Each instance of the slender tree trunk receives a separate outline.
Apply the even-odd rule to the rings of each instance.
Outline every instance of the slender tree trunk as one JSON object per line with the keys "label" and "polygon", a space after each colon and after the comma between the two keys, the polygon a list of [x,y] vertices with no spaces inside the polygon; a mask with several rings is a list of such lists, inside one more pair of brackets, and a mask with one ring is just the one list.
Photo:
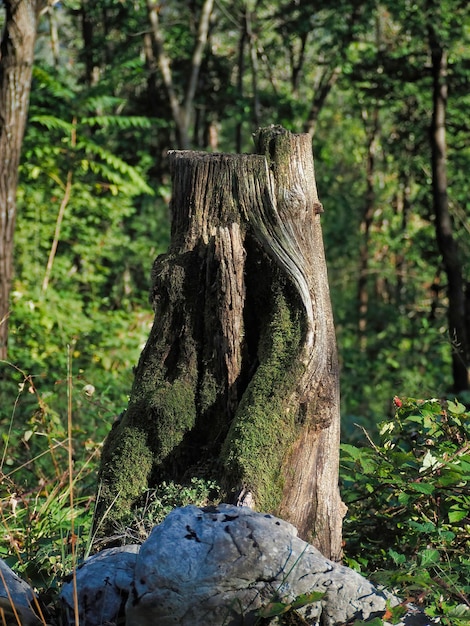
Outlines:
{"label": "slender tree trunk", "polygon": [[128,409],[119,424],[112,430],[103,449],[98,520],[111,505],[108,522],[119,518],[147,487],[169,479],[183,481],[191,476],[216,477],[222,483],[227,500],[278,513],[296,525],[301,535],[312,540],[326,556],[338,560],[341,555],[341,530],[343,511],[338,489],[339,421],[338,364],[320,222],[321,205],[317,196],[310,136],[291,134],[276,126],[258,132],[256,155],[223,155],[184,151],[169,154],[173,178],[172,241],[169,252],[156,260],[153,270],[154,325],[138,364]]}
{"label": "slender tree trunk", "polygon": [[347,17],[348,31],[341,42],[341,45],[331,59],[330,65],[325,68],[317,83],[314,90],[314,94],[307,117],[304,124],[304,132],[309,133],[311,137],[315,136],[318,119],[328,96],[338,80],[341,74],[341,68],[349,46],[355,39],[355,34],[354,27],[358,20],[361,9],[360,4],[353,7],[351,14]]}
{"label": "slender tree trunk", "polygon": [[[244,95],[244,85],[245,63],[245,47],[247,38],[246,23],[245,16],[243,15],[240,21],[240,32],[238,44],[238,61],[237,68],[238,72],[237,79],[237,90],[238,96],[241,100]],[[242,152],[243,124],[241,117],[237,122],[235,132],[235,146],[238,153]]]}
{"label": "slender tree trunk", "polygon": [[305,59],[306,48],[307,40],[310,34],[309,32],[304,32],[299,35],[299,42],[300,42],[298,54],[295,55],[294,44],[290,46],[289,50],[291,61],[291,83],[293,95],[298,96],[301,82],[301,77]]}
{"label": "slender tree trunk", "polygon": [[304,131],[314,137],[319,116],[329,94],[339,78],[341,71],[339,67],[333,68],[326,68],[318,83],[304,127]]}
{"label": "slender tree trunk", "polygon": [[429,27],[429,41],[431,50],[433,85],[433,112],[430,133],[432,160],[432,183],[436,236],[447,279],[448,311],[448,320],[450,339],[452,343],[452,368],[454,393],[469,389],[470,333],[466,313],[465,281],[457,243],[453,235],[452,219],[449,211],[446,157],[447,150],[446,143],[447,66],[447,56],[433,27]]}
{"label": "slender tree trunk", "polygon": [[252,14],[250,10],[246,7],[245,16],[246,31],[247,35],[250,58],[250,64],[253,98],[252,113],[253,127],[258,128],[260,124],[261,114],[261,105],[259,96],[258,81],[259,68],[258,59],[258,54],[256,46],[256,37],[253,31]]}
{"label": "slender tree trunk", "polygon": [[[401,218],[401,232],[404,237],[408,227],[408,222],[411,205],[410,200],[410,193],[411,185],[408,171],[402,171],[399,176],[399,185],[396,193],[395,210],[396,214]],[[405,310],[404,303],[406,302],[407,276],[407,256],[405,251],[401,251],[396,254],[395,265],[396,280],[395,295],[395,300],[401,315],[405,315]]]}
{"label": "slender tree trunk", "polygon": [[13,267],[13,241],[16,217],[16,194],[21,150],[28,109],[38,16],[42,3],[37,0],[4,0],[6,17],[0,50],[0,359],[6,359],[7,352],[9,301]]}
{"label": "slender tree trunk", "polygon": [[204,0],[200,13],[197,36],[190,64],[184,97],[180,98],[173,80],[171,65],[171,60],[165,49],[164,38],[160,24],[159,12],[162,6],[154,0],[146,0],[148,17],[151,29],[151,36],[155,54],[168,98],[173,120],[175,124],[178,145],[182,150],[190,147],[191,143],[189,131],[193,115],[194,101],[196,94],[200,71],[203,59],[203,54],[208,40],[210,20],[213,8],[214,0]]}
{"label": "slender tree trunk", "polygon": [[86,84],[89,86],[95,85],[98,81],[98,64],[95,59],[94,50],[95,52],[94,37],[94,23],[90,8],[90,0],[82,0],[80,10],[83,46],[81,51],[81,55],[85,66],[85,76]]}
{"label": "slender tree trunk", "polygon": [[362,239],[359,255],[358,298],[358,331],[360,348],[363,352],[367,346],[367,323],[369,304],[369,271],[371,250],[370,249],[370,230],[372,225],[375,207],[375,188],[374,183],[377,136],[379,129],[379,114],[378,107],[375,107],[372,114],[371,126],[369,125],[367,111],[363,110],[362,115],[365,126],[367,140],[366,185],[365,203],[360,226],[360,231]]}

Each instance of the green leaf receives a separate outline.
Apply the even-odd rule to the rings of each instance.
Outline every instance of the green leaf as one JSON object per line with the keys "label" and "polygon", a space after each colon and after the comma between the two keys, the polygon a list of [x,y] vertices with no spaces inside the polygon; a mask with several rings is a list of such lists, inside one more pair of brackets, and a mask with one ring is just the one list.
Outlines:
{"label": "green leaf", "polygon": [[88,117],[81,119],[81,123],[90,126],[98,126],[102,128],[114,127],[125,130],[135,128],[145,128],[143,129],[151,128],[152,124],[151,120],[148,117],[138,116],[101,115],[103,116],[98,116]]}
{"label": "green leaf", "polygon": [[281,602],[272,602],[261,608],[255,613],[260,617],[264,618],[268,618],[284,614],[292,608],[290,604],[288,604]]}
{"label": "green leaf", "polygon": [[30,122],[39,124],[45,127],[49,130],[61,130],[69,136],[74,128],[75,127],[71,123],[57,117],[50,115],[35,115],[30,118]]}
{"label": "green leaf", "polygon": [[374,473],[376,468],[376,464],[372,459],[365,457],[359,457],[359,462],[365,474],[372,474]]}
{"label": "green leaf", "polygon": [[436,486],[430,483],[425,483],[411,482],[408,486],[409,489],[416,492],[429,495],[435,492]]}
{"label": "green leaf", "polygon": [[292,603],[292,608],[296,609],[304,606],[308,604],[322,600],[325,596],[325,592],[312,591],[312,592],[299,595],[295,599]]}
{"label": "green leaf", "polygon": [[350,456],[351,458],[355,460],[359,457],[361,453],[361,449],[356,447],[356,446],[348,444],[341,444],[341,451],[346,454]]}
{"label": "green leaf", "polygon": [[395,564],[399,565],[405,563],[406,559],[405,555],[401,554],[397,552],[391,548],[389,548],[388,551],[389,556],[391,557]]}
{"label": "green leaf", "polygon": [[439,563],[440,559],[440,555],[438,550],[434,549],[427,549],[419,553],[420,565],[422,567],[427,567],[431,565]]}
{"label": "green leaf", "polygon": [[469,510],[460,508],[458,505],[455,505],[450,508],[448,515],[449,521],[451,523],[456,523],[466,518],[469,514]]}
{"label": "green leaf", "polygon": [[466,406],[457,401],[454,402],[450,400],[447,403],[447,405],[448,409],[454,414],[460,415],[466,412]]}

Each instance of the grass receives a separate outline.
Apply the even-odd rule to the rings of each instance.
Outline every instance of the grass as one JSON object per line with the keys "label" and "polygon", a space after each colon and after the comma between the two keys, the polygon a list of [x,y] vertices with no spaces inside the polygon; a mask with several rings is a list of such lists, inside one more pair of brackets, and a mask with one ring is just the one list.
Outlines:
{"label": "grass", "polygon": [[[77,564],[89,554],[91,547],[91,530],[96,466],[101,444],[88,437],[83,425],[76,429],[73,424],[74,392],[79,396],[77,404],[84,402],[80,387],[74,390],[74,380],[72,374],[72,358],[69,349],[65,401],[64,407],[62,383],[55,387],[55,393],[40,394],[34,377],[10,363],[4,363],[11,374],[7,387],[11,390],[13,382],[17,383],[17,391],[11,414],[0,418],[3,446],[0,462],[0,557],[39,593],[40,602],[44,602],[45,612],[41,612],[40,603],[34,609],[38,623],[47,623],[44,613],[51,618],[57,617],[57,599],[62,577],[71,571],[74,581]],[[10,615],[8,623],[19,624],[32,623],[32,615],[25,615],[26,607],[15,607],[9,597]],[[0,624],[5,621],[5,607],[0,607]],[[75,613],[75,625],[79,626],[77,601]]]}

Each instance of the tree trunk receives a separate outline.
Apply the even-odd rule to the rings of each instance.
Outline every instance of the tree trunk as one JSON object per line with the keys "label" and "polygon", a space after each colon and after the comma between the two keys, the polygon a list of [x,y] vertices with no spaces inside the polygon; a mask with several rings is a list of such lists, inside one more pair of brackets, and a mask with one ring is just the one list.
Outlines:
{"label": "tree trunk", "polygon": [[152,297],[155,313],[154,324],[138,365],[127,411],[110,433],[103,450],[100,474],[101,483],[97,519],[111,506],[107,524],[119,518],[146,488],[168,479],[183,481],[191,476],[218,477],[228,500],[278,514],[297,526],[301,536],[312,541],[327,556],[338,561],[341,555],[341,524],[344,511],[338,488],[339,424],[338,364],[319,214],[323,211],[317,195],[310,138],[308,134],[294,135],[277,126],[258,131],[256,138],[257,155],[230,155],[184,151],[169,153],[173,180],[171,247],[154,263]]}
{"label": "tree trunk", "polygon": [[27,116],[38,16],[41,3],[37,0],[4,1],[6,16],[0,51],[0,359],[7,359],[7,353],[9,300],[13,267],[13,240],[16,217],[16,195],[21,148]]}
{"label": "tree trunk", "polygon": [[204,52],[208,39],[210,22],[214,0],[204,0],[200,13],[196,39],[191,60],[183,101],[181,102],[172,76],[171,60],[165,49],[163,33],[160,24],[159,13],[162,5],[154,0],[146,0],[152,43],[155,49],[155,54],[167,94],[170,107],[175,125],[178,146],[183,149],[189,148],[191,144],[190,135],[190,126],[194,112],[194,104]]}
{"label": "tree trunk", "polygon": [[358,333],[360,350],[364,352],[367,347],[367,324],[369,309],[369,279],[371,248],[370,232],[373,221],[376,202],[374,179],[375,173],[375,162],[377,146],[377,138],[379,130],[379,108],[375,106],[372,113],[371,125],[368,124],[368,112],[364,109],[362,113],[367,141],[366,184],[365,202],[360,227],[360,233],[362,238],[359,255],[358,296]]}
{"label": "tree trunk", "polygon": [[448,194],[447,190],[446,139],[447,70],[447,56],[438,39],[437,34],[431,26],[429,32],[429,42],[431,50],[433,85],[433,111],[430,134],[432,157],[432,182],[436,237],[447,278],[448,314],[449,335],[452,346],[453,391],[457,393],[469,389],[470,341],[470,330],[467,325],[465,283],[457,242],[453,235],[452,219],[449,210]]}

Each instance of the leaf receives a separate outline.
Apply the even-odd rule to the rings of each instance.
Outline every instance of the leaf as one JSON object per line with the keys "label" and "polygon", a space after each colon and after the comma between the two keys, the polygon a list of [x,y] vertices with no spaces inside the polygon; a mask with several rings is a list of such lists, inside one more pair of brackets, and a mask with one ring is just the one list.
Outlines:
{"label": "leaf", "polygon": [[34,80],[38,82],[38,87],[45,89],[52,95],[58,99],[65,101],[73,101],[76,95],[73,91],[57,80],[48,72],[37,64],[34,64],[33,69],[33,74]]}
{"label": "leaf", "polygon": [[347,444],[341,444],[341,451],[346,454],[350,456],[351,458],[355,460],[359,457],[361,453],[360,449],[353,445]]}
{"label": "leaf", "polygon": [[459,505],[455,505],[450,508],[448,515],[449,521],[451,523],[456,523],[467,517],[469,513],[468,509],[463,509],[458,506]]}
{"label": "leaf", "polygon": [[325,592],[312,591],[312,592],[299,595],[295,599],[292,603],[292,608],[296,609],[304,606],[308,604],[322,600],[325,596]]}
{"label": "leaf", "polygon": [[467,605],[463,604],[460,604],[454,607],[450,616],[451,617],[462,617],[468,619],[469,619],[470,615],[470,609]]}
{"label": "leaf", "polygon": [[435,489],[436,489],[435,485],[434,485],[430,483],[425,483],[411,482],[409,485],[409,489],[416,492],[429,495],[433,493],[434,493]]}
{"label": "leaf", "polygon": [[359,459],[359,461],[365,474],[373,474],[376,468],[376,464],[373,460],[364,456]]}
{"label": "leaf", "polygon": [[261,608],[257,612],[258,617],[268,618],[278,616],[283,614],[293,609],[300,608],[311,603],[320,601],[325,596],[325,592],[311,591],[313,592],[298,595],[292,603],[276,602],[272,602]]}
{"label": "leaf", "polygon": [[397,565],[405,563],[406,559],[405,555],[401,554],[397,552],[391,548],[389,548],[388,553],[394,562]]}
{"label": "leaf", "polygon": [[460,415],[466,412],[466,407],[462,404],[456,400],[455,402],[449,400],[447,403],[448,410],[454,414]]}
{"label": "leaf", "polygon": [[57,117],[50,115],[35,115],[30,118],[30,122],[39,124],[45,127],[49,130],[61,130],[65,133],[70,136],[74,127],[71,123]]}
{"label": "leaf", "polygon": [[[135,187],[134,194],[141,193],[146,193],[150,195],[154,195],[153,189],[150,188],[146,182],[140,175],[136,169],[124,161],[108,150],[91,141],[86,140],[82,137],[78,147],[97,156],[103,160],[110,168],[107,175],[113,182],[120,183],[112,179],[113,175],[120,174],[128,178],[130,183]],[[95,168],[98,165],[95,161],[94,165]]]}
{"label": "leaf", "polygon": [[291,609],[291,605],[280,602],[271,602],[264,607],[260,608],[256,613],[259,617],[268,618],[284,614]]}
{"label": "leaf", "polygon": [[438,550],[434,549],[426,549],[419,553],[420,563],[420,567],[427,567],[439,563],[440,559],[440,555]]}
{"label": "leaf", "polygon": [[152,122],[148,117],[138,116],[101,115],[103,116],[98,116],[82,118],[81,123],[90,126],[98,126],[102,128],[114,127],[125,130],[135,128],[146,129],[152,127]]}

